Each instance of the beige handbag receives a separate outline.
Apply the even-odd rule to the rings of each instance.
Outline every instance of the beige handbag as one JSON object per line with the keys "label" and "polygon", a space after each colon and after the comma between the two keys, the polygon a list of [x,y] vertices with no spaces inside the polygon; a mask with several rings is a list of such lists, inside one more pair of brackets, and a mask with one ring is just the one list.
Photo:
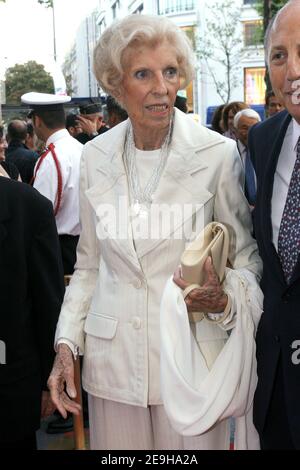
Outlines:
{"label": "beige handbag", "polygon": [[[219,277],[220,283],[224,281],[225,270],[228,258],[229,244],[229,234],[227,229],[223,224],[216,222],[210,222],[194,241],[188,245],[181,258],[182,278],[191,284],[183,291],[184,298],[194,289],[203,285],[205,281],[204,264],[208,256],[211,256],[214,267]],[[224,313],[221,317],[218,315],[219,320],[212,320],[208,315],[201,312],[190,312],[189,317],[191,329],[196,339],[202,354],[206,362],[208,369],[211,369],[212,365],[222,349],[228,337],[227,333],[217,324],[223,321],[230,312],[230,297]]]}

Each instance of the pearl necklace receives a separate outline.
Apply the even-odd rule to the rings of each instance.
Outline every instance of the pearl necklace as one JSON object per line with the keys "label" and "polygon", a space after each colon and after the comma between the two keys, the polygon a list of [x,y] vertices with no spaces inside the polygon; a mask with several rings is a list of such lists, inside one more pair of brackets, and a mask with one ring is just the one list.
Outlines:
{"label": "pearl necklace", "polygon": [[174,121],[172,113],[167,136],[166,136],[160,149],[159,162],[155,167],[145,187],[142,190],[136,162],[136,149],[134,140],[132,124],[130,120],[128,120],[128,124],[125,139],[123,158],[125,169],[127,174],[130,192],[133,205],[134,214],[138,216],[146,217],[147,215],[153,200],[153,195],[158,186],[159,182],[167,161],[169,153],[169,146],[171,141]]}

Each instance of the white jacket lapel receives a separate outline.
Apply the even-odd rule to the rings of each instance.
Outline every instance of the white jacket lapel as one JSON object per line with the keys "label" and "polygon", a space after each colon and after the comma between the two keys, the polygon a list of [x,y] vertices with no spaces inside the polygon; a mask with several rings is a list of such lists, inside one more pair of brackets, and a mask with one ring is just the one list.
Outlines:
{"label": "white jacket lapel", "polygon": [[[205,157],[205,150],[225,142],[219,135],[208,131],[191,120],[176,109],[173,135],[169,158],[165,169],[154,195],[153,205],[191,205],[190,211],[183,211],[183,217],[178,219],[178,223],[172,226],[169,231],[165,231],[163,239],[159,238],[153,239],[149,237],[139,241],[139,257],[144,256],[150,252],[167,238],[181,225],[213,196],[206,188],[205,170],[208,166]],[[116,130],[113,136],[108,133],[101,139],[97,138],[92,141],[90,145],[97,148],[100,154],[94,178],[95,184],[86,192],[87,196],[95,211],[102,214],[105,208],[113,207],[115,211],[115,218],[117,225],[121,219],[127,224],[125,237],[124,227],[118,226],[122,233],[113,227],[113,232],[106,226],[107,234],[101,234],[109,237],[118,245],[120,250],[136,269],[142,270],[133,243],[131,221],[124,214],[128,215],[129,206],[128,183],[122,158],[127,122],[123,122]],[[203,172],[203,184],[196,185],[192,175],[194,171]]]}
{"label": "white jacket lapel", "polygon": [[96,166],[94,175],[92,175],[94,184],[86,191],[86,195],[90,202],[97,216],[97,234],[98,238],[109,238],[111,243],[116,244],[120,252],[130,263],[135,271],[141,272],[141,267],[133,243],[131,226],[128,216],[128,200],[129,200],[127,179],[122,158],[127,121],[116,127],[113,137],[108,133],[103,135],[102,139],[96,138],[90,143],[91,147],[96,147],[99,153],[99,159]]}

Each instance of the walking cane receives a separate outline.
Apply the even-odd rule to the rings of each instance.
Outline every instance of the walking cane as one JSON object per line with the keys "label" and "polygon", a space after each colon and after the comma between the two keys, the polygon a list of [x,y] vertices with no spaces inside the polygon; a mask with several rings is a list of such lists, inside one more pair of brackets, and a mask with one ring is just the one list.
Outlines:
{"label": "walking cane", "polygon": [[[73,413],[74,432],[75,450],[86,450],[84,429],[83,410],[82,405],[81,382],[80,359],[78,354],[76,361],[74,359],[74,381],[77,394],[75,399],[76,403],[80,404],[81,408],[79,415],[74,415]],[[65,285],[66,287],[70,284],[71,276],[64,276]]]}
{"label": "walking cane", "polygon": [[79,415],[73,415],[74,430],[75,450],[86,450],[85,439],[84,427],[83,410],[82,405],[81,382],[80,360],[78,356],[74,363],[74,378],[75,386],[77,393],[75,401],[82,406]]}

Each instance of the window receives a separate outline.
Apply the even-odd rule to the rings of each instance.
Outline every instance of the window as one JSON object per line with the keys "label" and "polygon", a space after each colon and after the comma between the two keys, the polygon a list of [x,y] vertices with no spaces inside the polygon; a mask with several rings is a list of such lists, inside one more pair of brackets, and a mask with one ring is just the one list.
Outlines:
{"label": "window", "polygon": [[244,45],[245,47],[261,45],[263,44],[263,35],[262,20],[255,20],[253,21],[248,21],[244,22]]}
{"label": "window", "polygon": [[196,0],[159,0],[159,13],[160,15],[176,13],[194,10],[195,8],[195,1],[198,1]]}
{"label": "window", "polygon": [[117,13],[120,8],[120,0],[115,0],[117,1],[113,4],[111,8],[112,8],[112,15],[113,19],[116,19],[117,17]]}
{"label": "window", "polygon": [[265,79],[265,67],[257,67],[255,68],[244,68],[244,93],[245,97],[244,101],[249,105],[256,104],[265,104],[265,97],[266,87],[264,77]]}
{"label": "window", "polygon": [[136,10],[132,13],[135,14],[142,14],[143,10],[144,10],[144,6],[142,2],[141,6],[140,4],[138,8],[136,8]]}
{"label": "window", "polygon": [[193,25],[189,26],[181,27],[181,31],[182,29],[188,37],[192,44],[194,50],[196,50],[196,27]]}
{"label": "window", "polygon": [[98,31],[98,35],[96,36],[100,37],[102,33],[103,33],[106,28],[106,21],[104,17],[99,24]]}

